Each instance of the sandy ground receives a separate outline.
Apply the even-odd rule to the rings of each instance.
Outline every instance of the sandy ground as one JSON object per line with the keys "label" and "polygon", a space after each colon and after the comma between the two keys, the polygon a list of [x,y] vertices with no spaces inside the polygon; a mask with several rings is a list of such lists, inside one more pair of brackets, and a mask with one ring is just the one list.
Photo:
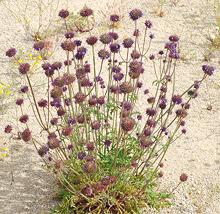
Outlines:
{"label": "sandy ground", "polygon": [[[168,209],[161,210],[160,213],[185,214],[220,214],[220,94],[220,71],[216,76],[210,79],[207,83],[208,91],[205,85],[200,93],[200,97],[192,103],[192,108],[187,125],[187,135],[174,144],[170,150],[166,158],[164,170],[165,176],[160,180],[162,189],[169,189],[177,183],[179,176],[182,172],[186,172],[189,176],[189,181],[181,186],[176,192],[176,196],[174,200],[175,205]],[[137,7],[141,8],[145,13],[145,17],[149,18],[154,22],[154,27],[153,31],[156,35],[155,44],[153,50],[163,46],[164,42],[169,35],[175,33],[179,35],[181,39],[182,55],[185,59],[178,64],[178,88],[183,89],[187,87],[193,79],[201,77],[201,67],[208,44],[207,35],[214,31],[214,20],[213,1],[197,0],[180,0],[176,7],[169,4],[164,8],[165,13],[165,17],[159,17],[153,13],[155,6],[155,1],[133,0],[122,0],[121,3],[117,3],[114,7],[113,11],[118,9],[125,12],[132,8]],[[35,151],[32,145],[27,145],[19,141],[11,140],[5,144],[10,148],[10,153],[9,157],[0,162],[0,213],[9,214],[13,213],[17,214],[30,213],[35,214],[46,213],[56,203],[53,199],[55,192],[53,188],[54,184],[54,178],[50,174],[46,172]],[[4,7],[4,4],[0,4],[0,14],[1,74],[8,68],[5,62],[4,51],[9,46],[25,46],[29,43],[24,39],[24,31],[20,24],[15,22],[10,14]],[[69,7],[73,10],[78,10],[85,4],[97,10],[101,10],[105,13],[109,13],[107,3],[113,3],[113,1],[82,0],[80,1],[69,1]],[[7,114],[1,115],[1,127],[4,127],[5,124],[14,113],[9,107]],[[220,53],[215,53],[211,60],[219,69],[219,59]],[[210,112],[205,109],[210,101],[213,108]],[[58,9],[66,6],[66,1],[62,0]],[[0,141],[0,147],[6,142],[2,133],[2,141]],[[22,7],[24,0],[19,0],[18,4]],[[151,209],[142,213],[155,213]],[[129,24],[124,24],[125,30],[129,29]],[[7,1],[12,4],[12,0]],[[146,76],[144,79],[148,80]]]}

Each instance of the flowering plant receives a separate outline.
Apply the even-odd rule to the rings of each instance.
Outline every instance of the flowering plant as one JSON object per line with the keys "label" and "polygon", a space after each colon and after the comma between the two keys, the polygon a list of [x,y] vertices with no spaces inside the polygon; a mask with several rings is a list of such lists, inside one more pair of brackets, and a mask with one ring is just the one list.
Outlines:
{"label": "flowering plant", "polygon": [[[69,11],[64,9],[59,12],[66,28],[65,39],[60,45],[66,58],[64,62],[58,61],[52,63],[44,60],[42,67],[44,73],[41,81],[45,80],[46,86],[43,94],[36,94],[29,74],[32,68],[29,63],[19,63],[18,70],[26,82],[20,89],[20,98],[15,101],[21,112],[19,120],[23,126],[19,136],[26,142],[33,142],[39,154],[49,168],[53,170],[57,177],[61,191],[62,202],[54,213],[140,213],[142,208],[149,206],[159,209],[170,204],[168,199],[172,196],[172,192],[161,192],[156,188],[158,178],[164,176],[161,170],[164,158],[170,146],[174,142],[182,135],[186,133],[185,122],[190,106],[191,100],[197,97],[200,86],[205,79],[214,73],[214,67],[207,65],[202,66],[203,74],[201,78],[192,83],[183,93],[176,93],[176,65],[179,59],[179,38],[175,35],[170,36],[163,50],[147,56],[154,36],[150,31],[152,27],[152,21],[145,20],[143,36],[139,28],[139,20],[143,15],[142,11],[138,9],[131,10],[129,16],[134,25],[134,30],[132,35],[119,42],[119,36],[112,24],[110,31],[97,37],[90,32],[84,43],[80,40],[74,38],[74,33],[69,31],[67,24]],[[153,83],[154,89],[146,89],[144,84],[141,80],[143,75],[148,75],[147,61],[152,63],[155,76]],[[40,132],[32,131],[29,121],[29,115],[25,113],[25,97],[29,99]],[[80,15],[87,21],[88,27],[93,16],[93,10],[86,7],[80,11]],[[32,47],[41,54],[44,50],[44,41],[38,41]],[[16,49],[12,48],[6,52],[6,56],[16,59]],[[143,95],[144,113],[138,111],[137,104]],[[109,17],[112,23],[120,22],[120,17],[114,14]],[[4,132],[13,134],[12,125],[7,125]],[[187,176],[184,172],[180,177],[180,182],[187,181]],[[41,142],[39,135],[45,139]]]}

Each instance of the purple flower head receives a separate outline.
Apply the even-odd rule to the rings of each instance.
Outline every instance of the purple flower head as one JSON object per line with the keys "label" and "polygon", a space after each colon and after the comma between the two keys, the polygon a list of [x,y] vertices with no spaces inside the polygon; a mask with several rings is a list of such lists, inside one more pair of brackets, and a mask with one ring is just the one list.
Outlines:
{"label": "purple flower head", "polygon": [[38,51],[40,51],[44,48],[45,44],[45,42],[41,41],[37,41],[39,42],[35,42],[33,46],[34,49]]}
{"label": "purple flower head", "polygon": [[81,46],[82,42],[81,40],[74,40],[74,44],[78,47]]}
{"label": "purple flower head", "polygon": [[12,129],[12,126],[11,125],[7,125],[4,130],[4,132],[8,134],[11,133]]}
{"label": "purple flower head", "polygon": [[101,123],[98,121],[93,121],[91,124],[91,128],[94,130],[99,130],[101,126]]}
{"label": "purple flower head", "polygon": [[124,48],[131,48],[134,42],[133,39],[129,38],[125,38],[127,39],[124,39],[122,45],[123,43]]}
{"label": "purple flower head", "polygon": [[19,72],[22,74],[27,74],[27,73],[30,69],[30,64],[28,63],[22,63],[24,64],[20,64],[19,68]]}
{"label": "purple flower head", "polygon": [[20,90],[22,93],[27,93],[29,90],[28,86],[22,86]]}
{"label": "purple flower head", "polygon": [[104,49],[101,49],[98,53],[98,55],[102,60],[107,59],[108,59],[110,55],[108,51]]}
{"label": "purple flower head", "polygon": [[104,44],[109,44],[112,40],[112,38],[110,34],[108,33],[104,33],[106,34],[102,34],[99,39],[100,39],[100,41]]}
{"label": "purple flower head", "polygon": [[79,160],[83,160],[86,156],[86,153],[83,151],[79,151],[81,152],[78,152],[77,156]]}
{"label": "purple flower head", "polygon": [[21,98],[20,98],[16,100],[16,105],[17,105],[21,106],[24,102],[25,101]]}
{"label": "purple flower head", "polygon": [[121,71],[121,67],[117,66],[113,66],[112,68],[112,72],[115,73],[119,73]]}
{"label": "purple flower head", "polygon": [[19,118],[19,120],[22,124],[23,123],[27,123],[27,122],[29,118],[27,114],[23,115]]}
{"label": "purple flower head", "polygon": [[69,16],[69,11],[64,9],[63,9],[59,11],[59,15],[60,17],[65,19],[66,18]]}
{"label": "purple flower head", "polygon": [[105,146],[109,147],[112,143],[110,140],[105,140],[104,143]]}
{"label": "purple flower head", "polygon": [[110,16],[110,21],[115,22],[116,22],[120,21],[120,17],[116,14],[114,14]]}
{"label": "purple flower head", "polygon": [[85,7],[80,11],[80,15],[83,17],[87,17],[93,15],[93,10],[87,7]]}
{"label": "purple flower head", "polygon": [[136,59],[140,58],[141,55],[138,51],[134,50],[133,50],[131,54],[132,59]]}
{"label": "purple flower head", "polygon": [[155,55],[153,54],[152,53],[149,57],[150,60],[154,60],[155,59]]}
{"label": "purple flower head", "polygon": [[91,45],[91,46],[95,44],[97,44],[95,43],[99,40],[98,39],[96,36],[91,36],[86,39],[87,44]]}
{"label": "purple flower head", "polygon": [[202,69],[206,75],[207,74],[209,76],[213,75],[215,70],[216,69],[212,66],[207,65],[203,65],[202,68]]}
{"label": "purple flower head", "polygon": [[155,37],[156,36],[152,33],[150,33],[149,37],[150,39],[154,39]]}
{"label": "purple flower head", "polygon": [[76,119],[74,118],[69,118],[68,120],[68,124],[69,126],[77,124],[76,123]]}
{"label": "purple flower head", "polygon": [[138,80],[136,84],[137,88],[142,88],[143,84],[143,83],[139,81]]}
{"label": "purple flower head", "polygon": [[65,37],[66,39],[70,39],[74,37],[75,33],[74,35],[74,32],[70,31],[70,32],[65,33]]}
{"label": "purple flower head", "polygon": [[182,103],[182,97],[179,95],[175,95],[172,97],[172,101],[173,103],[178,105]]}
{"label": "purple flower head", "polygon": [[176,35],[171,35],[169,38],[170,41],[173,42],[178,42],[179,41],[179,37]]}
{"label": "purple flower head", "polygon": [[109,36],[110,36],[112,40],[117,40],[119,37],[117,33],[115,32],[109,32]]}
{"label": "purple flower head", "polygon": [[122,104],[123,109],[127,111],[130,111],[132,108],[132,103],[128,101],[124,101]]}
{"label": "purple flower head", "polygon": [[142,17],[143,15],[142,11],[139,9],[134,9],[130,11],[129,15],[132,20],[135,21]]}
{"label": "purple flower head", "polygon": [[113,77],[115,81],[120,81],[124,78],[124,74],[120,72],[115,74],[114,73]]}
{"label": "purple flower head", "polygon": [[146,113],[147,115],[152,117],[156,115],[157,112],[156,109],[150,108],[149,107],[146,111]]}
{"label": "purple flower head", "polygon": [[83,59],[85,57],[87,50],[85,47],[82,47],[78,48],[76,55],[75,53],[75,58],[79,60]]}
{"label": "purple flower head", "polygon": [[38,106],[44,108],[48,105],[47,100],[43,99],[42,98],[39,102],[38,100]]}
{"label": "purple flower head", "polygon": [[17,52],[15,48],[11,48],[7,50],[5,54],[6,54],[7,57],[11,57],[15,56]]}
{"label": "purple flower head", "polygon": [[112,43],[111,45],[110,43],[110,49],[112,53],[118,53],[120,49],[120,45],[116,43]]}
{"label": "purple flower head", "polygon": [[62,68],[62,63],[60,62],[54,62],[51,66],[53,70],[58,70]]}
{"label": "purple flower head", "polygon": [[148,29],[152,28],[152,22],[150,20],[146,20],[145,23],[146,28],[150,28]]}

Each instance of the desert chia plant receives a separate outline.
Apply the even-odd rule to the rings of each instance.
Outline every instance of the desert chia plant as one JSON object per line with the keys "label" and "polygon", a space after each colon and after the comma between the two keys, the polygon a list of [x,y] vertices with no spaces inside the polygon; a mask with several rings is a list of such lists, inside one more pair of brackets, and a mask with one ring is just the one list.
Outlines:
{"label": "desert chia plant", "polygon": [[[171,35],[164,47],[155,54],[148,54],[154,36],[151,32],[153,26],[151,20],[145,20],[143,27],[139,22],[143,17],[142,10],[134,9],[129,12],[129,17],[134,27],[132,34],[121,41],[113,23],[108,31],[98,37],[90,30],[85,41],[75,38],[75,34],[66,29],[65,38],[61,44],[62,52],[65,57],[65,61],[58,61],[50,62],[46,59],[42,64],[42,74],[41,80],[47,82],[47,87],[41,89],[42,93],[36,93],[30,75],[32,67],[28,62],[19,63],[18,71],[26,82],[20,89],[20,97],[16,100],[16,104],[20,110],[20,138],[27,143],[32,142],[47,166],[52,169],[57,177],[61,191],[60,196],[63,200],[53,213],[141,213],[142,208],[149,206],[157,209],[170,205],[169,199],[175,189],[170,192],[162,192],[158,190],[157,185],[158,179],[163,176],[162,168],[165,155],[172,144],[182,135],[186,134],[185,122],[190,108],[190,102],[198,96],[198,91],[204,80],[215,72],[214,67],[207,65],[202,66],[201,78],[196,80],[184,91],[180,92],[176,85],[176,70],[179,57],[179,36]],[[30,116],[25,108],[26,102],[30,102],[39,130],[32,128],[30,124]],[[149,74],[148,69],[153,70],[155,75],[152,89],[147,89],[143,77]],[[85,7],[79,13],[86,20],[89,26],[94,15],[92,9]],[[60,10],[59,15],[63,20],[65,26],[69,14],[69,10]],[[7,56],[16,60],[16,50],[12,48],[5,52]],[[40,53],[44,51],[44,43],[35,43],[33,47]],[[113,13],[110,17],[111,22],[120,22],[120,16]],[[15,128],[8,124],[5,128],[6,133],[13,134]],[[137,104],[144,95],[143,108],[139,111]],[[180,182],[185,182],[188,177],[184,172],[180,177]]]}

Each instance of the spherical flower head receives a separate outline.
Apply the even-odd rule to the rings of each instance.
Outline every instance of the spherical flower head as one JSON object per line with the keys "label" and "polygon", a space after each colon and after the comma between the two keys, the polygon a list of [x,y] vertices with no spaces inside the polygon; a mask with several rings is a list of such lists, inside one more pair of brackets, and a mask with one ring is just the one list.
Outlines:
{"label": "spherical flower head", "polygon": [[44,48],[45,44],[45,42],[41,41],[37,41],[39,42],[35,42],[33,46],[34,49],[38,51],[40,51]]}
{"label": "spherical flower head", "polygon": [[143,137],[140,139],[140,146],[144,148],[147,148],[153,145],[154,142],[151,140],[147,138]]}
{"label": "spherical flower head", "polygon": [[75,36],[74,32],[70,31],[70,32],[65,33],[65,38],[67,39],[71,39]]}
{"label": "spherical flower head", "polygon": [[56,86],[51,90],[50,94],[52,98],[60,98],[61,97],[63,93],[62,88]]}
{"label": "spherical flower head", "polygon": [[82,92],[77,92],[74,96],[74,98],[76,103],[81,103],[85,101],[86,97],[86,95]]}
{"label": "spherical flower head", "polygon": [[120,89],[121,93],[127,94],[132,92],[134,89],[131,83],[129,82],[124,82],[120,85]]}
{"label": "spherical flower head", "polygon": [[85,57],[87,50],[85,47],[81,47],[79,48],[78,49],[76,53],[75,56],[76,59],[81,60]]}
{"label": "spherical flower head", "polygon": [[87,186],[85,187],[81,190],[81,192],[82,194],[88,197],[92,197],[93,195],[93,188],[91,186]]}
{"label": "spherical flower head", "polygon": [[63,50],[72,52],[75,48],[75,46],[76,46],[74,42],[69,40],[64,41],[62,44],[61,42],[61,46]]}
{"label": "spherical flower head", "polygon": [[176,50],[172,50],[171,52],[170,50],[169,56],[170,58],[175,59],[179,59],[180,58],[179,54]]}
{"label": "spherical flower head", "polygon": [[146,111],[146,114],[151,117],[155,116],[157,112],[156,109],[152,108],[148,108]]}
{"label": "spherical flower head", "polygon": [[19,120],[22,124],[23,123],[27,123],[27,122],[29,118],[27,114],[23,115],[19,118]]}
{"label": "spherical flower head", "polygon": [[79,160],[83,160],[86,156],[86,153],[84,151],[80,151],[79,153],[78,151],[77,157]]}
{"label": "spherical flower head", "polygon": [[91,128],[94,130],[99,130],[101,126],[101,125],[100,121],[93,121],[91,124]]}
{"label": "spherical flower head", "polygon": [[62,133],[62,135],[66,136],[66,137],[71,135],[72,131],[73,130],[71,126],[70,126],[63,128]]}
{"label": "spherical flower head", "polygon": [[142,89],[143,83],[141,81],[137,81],[136,83],[136,87],[140,89],[141,87]]}
{"label": "spherical flower head", "polygon": [[164,54],[164,50],[163,52],[162,50],[158,52],[159,55],[163,55]]}
{"label": "spherical flower head", "polygon": [[11,125],[7,125],[4,130],[4,132],[8,134],[11,133],[12,129],[12,126]]}
{"label": "spherical flower head", "polygon": [[133,107],[131,102],[127,101],[124,101],[122,104],[122,108],[127,111],[133,110],[132,109]]}
{"label": "spherical flower head", "polygon": [[103,105],[105,102],[105,97],[103,96],[101,96],[97,98],[97,102],[99,105]]}
{"label": "spherical flower head", "polygon": [[50,121],[51,125],[57,125],[58,123],[58,118],[52,118]]}
{"label": "spherical flower head", "polygon": [[178,42],[179,41],[179,37],[176,35],[171,35],[170,37],[169,35],[169,40],[172,42]]}
{"label": "spherical flower head", "polygon": [[111,34],[110,36],[109,33],[104,33],[106,34],[102,34],[99,39],[103,44],[109,44],[112,40]]}
{"label": "spherical flower head", "polygon": [[119,37],[117,33],[115,32],[109,32],[109,34],[112,40],[117,40]]}
{"label": "spherical flower head", "polygon": [[140,36],[140,30],[139,29],[135,29],[133,33],[133,36],[138,37]]}
{"label": "spherical flower head", "polygon": [[62,63],[60,62],[55,62],[51,65],[52,69],[57,70],[61,69],[62,67]]}
{"label": "spherical flower head", "polygon": [[121,67],[117,66],[113,66],[112,68],[112,72],[115,73],[119,73],[121,71]]}
{"label": "spherical flower head", "polygon": [[172,100],[173,103],[178,105],[182,103],[182,97],[179,95],[173,95]]}
{"label": "spherical flower head", "polygon": [[112,53],[118,53],[120,49],[120,45],[116,43],[111,43],[110,45],[110,49]]}
{"label": "spherical flower head", "polygon": [[38,154],[42,157],[46,155],[48,151],[48,147],[46,146],[41,146],[38,150]]}
{"label": "spherical flower head", "polygon": [[81,40],[74,40],[74,44],[78,47],[81,46],[82,42]]}
{"label": "spherical flower head", "polygon": [[118,73],[117,73],[113,75],[113,79],[118,82],[119,81],[120,81],[124,78],[124,74],[120,72]]}
{"label": "spherical flower head", "polygon": [[122,124],[120,124],[123,131],[128,132],[132,130],[134,128],[135,124],[135,120],[134,119],[129,117],[124,117],[126,118],[122,118],[121,123]]}
{"label": "spherical flower head", "polygon": [[110,21],[115,22],[121,21],[120,20],[120,19],[119,15],[115,14],[111,14],[113,15],[110,15]]}
{"label": "spherical flower head", "polygon": [[131,48],[134,42],[133,39],[129,38],[127,38],[123,40],[123,44],[124,48]]}
{"label": "spherical flower head", "polygon": [[88,101],[89,105],[91,106],[95,106],[97,103],[97,98],[95,97],[90,97]]}
{"label": "spherical flower head", "polygon": [[64,19],[68,17],[69,15],[69,11],[64,9],[63,9],[59,11],[59,16]]}
{"label": "spherical flower head", "polygon": [[50,138],[48,141],[48,147],[53,150],[54,149],[58,148],[60,145],[60,140],[55,137],[54,138]]}
{"label": "spherical flower head", "polygon": [[92,46],[96,44],[98,40],[99,39],[95,36],[91,36],[86,39],[87,44],[88,44]]}
{"label": "spherical flower head", "polygon": [[27,73],[30,69],[30,64],[28,63],[22,63],[21,65],[20,63],[19,70],[20,74],[24,74],[22,75],[26,74],[27,74]]}
{"label": "spherical flower head", "polygon": [[108,51],[104,49],[101,49],[98,53],[98,55],[102,60],[107,59],[111,56],[110,55]]}
{"label": "spherical flower head", "polygon": [[57,115],[60,116],[64,116],[66,112],[63,107],[59,107],[59,109],[57,111]]}
{"label": "spherical flower head", "polygon": [[148,137],[152,134],[152,132],[150,128],[148,128],[144,130],[144,134],[147,138]]}
{"label": "spherical flower head", "polygon": [[155,101],[155,97],[149,97],[147,100],[147,101],[149,104],[153,104]]}
{"label": "spherical flower head", "polygon": [[40,99],[42,100],[38,101],[38,106],[42,108],[43,108],[47,107],[48,103],[46,99]]}
{"label": "spherical flower head", "polygon": [[97,166],[95,162],[93,161],[88,161],[90,162],[86,162],[83,167],[84,172],[88,173],[92,173],[96,172],[97,168]]}
{"label": "spherical flower head", "polygon": [[23,86],[20,88],[20,92],[25,93],[27,93],[29,90],[28,86]]}
{"label": "spherical flower head", "polygon": [[75,80],[76,79],[74,74],[71,74],[65,73],[63,76],[64,83],[67,85],[68,85],[72,84]]}
{"label": "spherical flower head", "polygon": [[130,11],[129,15],[132,20],[135,21],[142,17],[143,15],[142,11],[139,9],[134,9]]}
{"label": "spherical flower head", "polygon": [[178,117],[185,118],[187,115],[187,111],[184,109],[180,109],[176,110],[176,116]]}
{"label": "spherical flower head", "polygon": [[150,20],[146,20],[145,23],[146,28],[150,28],[148,29],[152,28],[152,22]]}
{"label": "spherical flower head", "polygon": [[104,143],[105,146],[108,147],[112,144],[112,141],[110,140],[105,140]]}
{"label": "spherical flower head", "polygon": [[25,101],[21,98],[18,98],[16,101],[16,105],[21,106],[24,102]]}
{"label": "spherical flower head", "polygon": [[137,50],[133,50],[131,54],[132,59],[139,59],[141,55]]}
{"label": "spherical flower head", "polygon": [[154,60],[155,59],[155,55],[153,54],[152,53],[149,57],[150,60]]}
{"label": "spherical flower head", "polygon": [[183,172],[180,176],[180,181],[183,182],[187,181],[188,177],[188,175],[184,173]]}
{"label": "spherical flower head", "polygon": [[214,74],[215,68],[212,66],[207,65],[203,65],[202,68],[202,69],[206,75],[210,76]]}
{"label": "spherical flower head", "polygon": [[26,129],[21,133],[21,137],[23,141],[27,142],[31,140],[32,137],[31,132],[28,128]]}
{"label": "spherical flower head", "polygon": [[83,17],[88,17],[92,15],[93,15],[93,10],[87,7],[85,7],[80,11],[80,15]]}
{"label": "spherical flower head", "polygon": [[7,57],[11,57],[10,58],[15,56],[17,52],[15,48],[11,48],[7,50],[5,54],[6,54]]}
{"label": "spherical flower head", "polygon": [[88,143],[87,142],[86,147],[88,150],[89,151],[93,151],[95,149],[95,145],[92,143]]}

